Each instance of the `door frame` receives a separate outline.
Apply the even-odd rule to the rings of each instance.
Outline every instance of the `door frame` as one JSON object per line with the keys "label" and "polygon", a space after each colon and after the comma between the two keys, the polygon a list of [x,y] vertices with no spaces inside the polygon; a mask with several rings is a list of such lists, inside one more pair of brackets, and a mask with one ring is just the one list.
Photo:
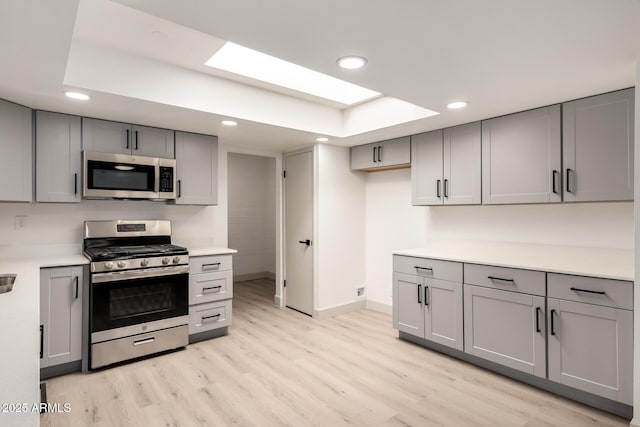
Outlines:
{"label": "door frame", "polygon": [[[316,198],[318,181],[316,172],[318,168],[316,163],[318,158],[315,146],[294,150],[283,153],[282,164],[283,172],[285,169],[286,158],[297,155],[307,153],[311,153],[312,159],[312,189],[313,193],[312,198],[313,202],[312,213],[312,244],[309,248],[313,251],[312,256],[313,260],[312,265],[312,313],[309,314],[314,318],[316,315],[316,303],[318,300],[318,291],[317,286],[318,280],[317,275],[318,271],[317,264],[317,252],[316,247],[318,242],[317,235],[317,207]],[[283,277],[286,281],[286,251],[284,247],[286,240],[286,230],[285,205],[286,201],[285,192],[286,179],[283,178],[283,174],[281,171],[280,175],[282,184],[282,241],[283,245],[282,249],[283,259]],[[286,307],[286,293],[282,288],[282,297],[280,307]]]}

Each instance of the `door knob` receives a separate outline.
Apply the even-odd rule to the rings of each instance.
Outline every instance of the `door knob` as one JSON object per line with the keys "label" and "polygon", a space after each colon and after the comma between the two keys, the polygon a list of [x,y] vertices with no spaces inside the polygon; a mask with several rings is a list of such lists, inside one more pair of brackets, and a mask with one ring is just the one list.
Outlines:
{"label": "door knob", "polygon": [[298,242],[304,244],[307,246],[310,246],[311,245],[311,241],[308,239],[306,240],[302,240]]}

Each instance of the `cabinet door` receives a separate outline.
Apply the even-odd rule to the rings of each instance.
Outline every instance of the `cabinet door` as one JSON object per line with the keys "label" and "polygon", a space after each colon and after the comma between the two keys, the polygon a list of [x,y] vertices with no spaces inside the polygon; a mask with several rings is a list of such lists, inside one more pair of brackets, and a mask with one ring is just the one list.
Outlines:
{"label": "cabinet door", "polygon": [[32,109],[1,100],[0,102],[0,201],[18,201],[31,202],[32,196]]}
{"label": "cabinet door", "polygon": [[464,320],[465,352],[520,371],[540,377],[546,377],[544,318],[545,301],[543,297],[464,284]]}
{"label": "cabinet door", "polygon": [[131,154],[131,128],[130,124],[87,118],[82,117],[82,146],[83,150],[111,153],[127,154]]}
{"label": "cabinet door", "polygon": [[41,346],[41,368],[81,360],[82,325],[82,316],[83,268],[79,266],[71,267],[45,268],[41,270],[40,281],[40,300]]}
{"label": "cabinet door", "polygon": [[630,405],[632,404],[633,352],[632,311],[556,299],[548,298],[549,334],[548,338],[549,354],[549,379],[563,384]]}
{"label": "cabinet door", "polygon": [[442,190],[443,168],[443,130],[438,130],[417,135],[411,137],[411,153],[412,199],[412,205],[439,205],[443,204]]}
{"label": "cabinet door", "polygon": [[563,104],[563,185],[565,201],[600,201],[633,200],[634,138],[634,88],[582,99]]}
{"label": "cabinet door", "polygon": [[350,148],[351,158],[351,170],[357,170],[375,168],[378,166],[377,159],[377,150],[378,144],[368,144],[366,145],[358,146]]}
{"label": "cabinet door", "polygon": [[176,132],[176,162],[177,184],[177,197],[174,204],[201,205],[217,205],[218,180],[217,176],[218,170],[218,146],[217,137],[183,132]]}
{"label": "cabinet door", "polygon": [[393,326],[400,331],[408,333],[412,335],[424,338],[425,328],[425,321],[423,305],[423,279],[416,276],[400,273],[393,273]]}
{"label": "cabinet door", "polygon": [[561,202],[561,154],[560,105],[555,105],[488,120],[482,122],[482,198],[483,204],[533,203]]}
{"label": "cabinet door", "polygon": [[463,351],[463,306],[462,283],[452,282],[434,279],[424,279],[424,291],[423,300],[425,316],[425,338],[443,345]]}
{"label": "cabinet door", "polygon": [[36,202],[56,202],[79,203],[81,198],[80,180],[81,162],[81,117],[42,111],[36,111]]}
{"label": "cabinet door", "polygon": [[171,158],[175,158],[174,143],[174,131],[165,129],[132,125],[131,129],[132,133],[132,139],[131,144],[132,150],[132,154],[137,155],[150,157]]}
{"label": "cabinet door", "polygon": [[443,188],[444,204],[481,204],[481,126],[479,122],[449,128],[444,130],[443,146],[444,154],[444,175]]}
{"label": "cabinet door", "polygon": [[377,153],[377,167],[385,167],[401,165],[409,165],[411,160],[410,137],[405,137],[397,138],[390,140],[384,141],[378,144]]}

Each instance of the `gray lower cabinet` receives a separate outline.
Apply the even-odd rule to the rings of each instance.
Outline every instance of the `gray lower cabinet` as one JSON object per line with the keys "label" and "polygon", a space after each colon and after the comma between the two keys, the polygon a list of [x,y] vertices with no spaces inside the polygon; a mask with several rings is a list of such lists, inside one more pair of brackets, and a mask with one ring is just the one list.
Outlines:
{"label": "gray lower cabinet", "polygon": [[218,196],[218,142],[217,137],[176,131],[175,136],[176,158],[177,190],[175,204],[194,205],[216,205]]}
{"label": "gray lower cabinet", "polygon": [[32,109],[0,99],[0,201],[31,202],[33,197],[32,180]]}
{"label": "gray lower cabinet", "polygon": [[[421,260],[417,264],[412,257],[399,257],[395,256],[394,264],[393,285],[393,319],[394,327],[401,331],[462,351],[463,347],[463,332],[462,265],[458,263],[430,260]],[[434,277],[444,277],[461,280],[455,281],[439,279]],[[406,271],[413,269],[414,274],[410,274]],[[456,270],[460,273],[458,277]]]}
{"label": "gray lower cabinet", "polygon": [[83,266],[66,267],[42,268],[40,274],[40,367],[45,368],[81,360],[82,328]]}
{"label": "gray lower cabinet", "polygon": [[411,140],[412,190],[412,200],[414,205],[442,205],[481,204],[481,130],[480,121],[459,126],[412,136]]}
{"label": "gray lower cabinet", "polygon": [[561,177],[561,111],[560,104],[482,121],[482,204],[537,203],[562,202]]}
{"label": "gray lower cabinet", "polygon": [[634,88],[624,90],[572,101],[562,104],[563,120],[563,194],[565,201],[604,201],[633,200],[634,142]]}
{"label": "gray lower cabinet", "polygon": [[411,158],[410,137],[407,136],[365,145],[353,147],[351,149],[351,170],[373,170],[381,168],[386,168],[410,166]]}
{"label": "gray lower cabinet", "polygon": [[80,203],[81,197],[81,117],[44,111],[37,111],[35,116],[36,168],[36,202],[45,202]]}
{"label": "gray lower cabinet", "polygon": [[633,350],[633,312],[630,308],[633,300],[633,284],[629,282],[553,274],[549,274],[548,323],[548,347],[549,379],[559,383],[632,406]]}
{"label": "gray lower cabinet", "polygon": [[134,125],[118,122],[88,118],[82,117],[82,144],[83,150],[122,154],[127,154],[151,157],[174,158],[175,154],[174,141],[174,130]]}
{"label": "gray lower cabinet", "polygon": [[196,256],[190,257],[189,296],[189,328],[190,342],[194,341],[199,335],[207,337],[205,333],[217,330],[231,325],[232,313],[233,282],[232,261],[232,255],[214,255],[210,256]]}

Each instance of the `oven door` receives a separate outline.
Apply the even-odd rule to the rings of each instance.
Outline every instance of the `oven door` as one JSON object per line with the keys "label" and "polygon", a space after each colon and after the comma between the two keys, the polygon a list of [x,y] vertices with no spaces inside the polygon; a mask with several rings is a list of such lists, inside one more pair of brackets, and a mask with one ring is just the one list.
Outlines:
{"label": "oven door", "polygon": [[[188,266],[182,267],[156,268],[151,269],[93,274],[91,279],[90,302],[90,326],[92,336],[108,335],[102,331],[110,331],[118,329],[126,330],[133,325],[142,325],[142,331],[154,328],[163,324],[174,327],[169,320],[188,315]],[[122,334],[116,334],[110,338],[114,338]]]}

